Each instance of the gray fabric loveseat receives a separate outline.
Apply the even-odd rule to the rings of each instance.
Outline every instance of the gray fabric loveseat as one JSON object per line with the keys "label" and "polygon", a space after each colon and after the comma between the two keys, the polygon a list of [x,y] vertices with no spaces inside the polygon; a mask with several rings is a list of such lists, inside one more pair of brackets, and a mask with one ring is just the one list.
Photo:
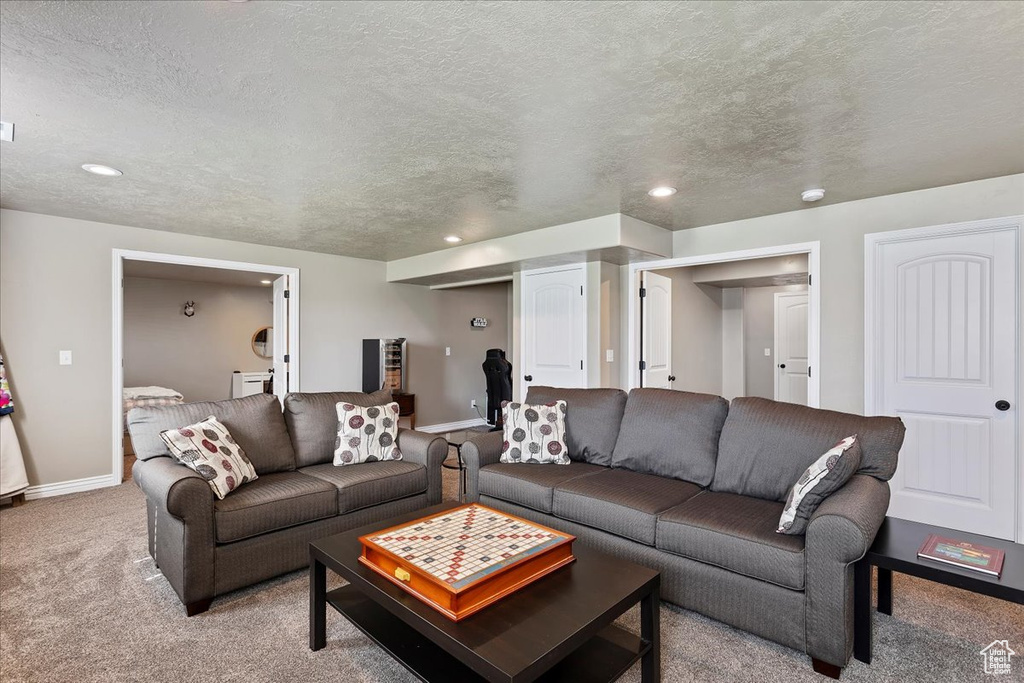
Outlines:
{"label": "gray fabric loveseat", "polygon": [[[404,459],[334,467],[332,460],[337,431],[336,403],[343,401],[363,406],[378,405],[391,400],[388,392],[289,394],[282,409],[276,397],[264,394],[226,401],[137,408],[129,412],[128,426],[138,460],[133,468],[133,478],[146,495],[150,554],[185,606],[188,616],[207,610],[214,597],[308,565],[308,543],[315,539],[441,502],[441,464],[449,450],[443,438],[410,430],[399,430],[398,443]],[[203,478],[171,457],[159,432],[194,423],[215,414],[246,453],[259,476],[219,501]]]}
{"label": "gray fabric loveseat", "polygon": [[[576,535],[584,543],[661,571],[663,599],[811,655],[816,670],[836,677],[849,660],[853,645],[852,564],[864,555],[885,516],[890,497],[887,481],[894,473],[905,430],[899,418],[858,416],[754,398],[737,398],[730,404],[722,397],[658,389],[635,389],[628,395],[617,389],[563,389],[532,387],[525,403],[567,400],[566,439],[571,465],[499,463],[503,437],[499,431],[475,438],[461,449],[468,471],[468,498]],[[804,536],[776,534],[785,498],[803,470],[839,440],[858,433],[862,451],[861,470],[822,503],[812,517]]]}

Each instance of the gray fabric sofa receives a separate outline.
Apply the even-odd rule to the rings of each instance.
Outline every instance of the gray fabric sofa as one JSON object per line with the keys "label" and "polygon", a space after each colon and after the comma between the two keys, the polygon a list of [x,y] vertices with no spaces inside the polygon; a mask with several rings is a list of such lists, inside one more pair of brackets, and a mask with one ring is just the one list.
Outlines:
{"label": "gray fabric sofa", "polygon": [[[360,405],[378,405],[391,399],[387,392],[365,393],[289,394],[282,409],[276,397],[264,394],[226,401],[131,409],[127,422],[138,460],[131,475],[146,495],[150,554],[191,615],[207,610],[214,597],[308,565],[308,543],[315,539],[441,502],[441,464],[449,450],[443,438],[402,428],[397,439],[404,459],[335,467],[332,462],[337,429],[336,403],[342,401]],[[215,414],[247,454],[259,477],[218,501],[206,481],[171,457],[158,433],[192,423]]]}
{"label": "gray fabric sofa", "polygon": [[[663,599],[811,655],[816,670],[836,677],[849,660],[853,645],[852,564],[864,555],[885,516],[890,497],[887,481],[894,473],[905,430],[899,418],[858,416],[754,398],[737,398],[731,404],[717,396],[656,389],[634,389],[629,395],[614,389],[563,389],[532,387],[526,403],[567,400],[567,444],[571,465],[499,463],[503,434],[496,432],[477,437],[463,446],[470,499],[576,535],[581,542],[661,571]],[[775,533],[788,491],[806,467],[843,437],[858,433],[863,454],[861,468],[845,486],[826,499],[814,514],[803,537]]]}

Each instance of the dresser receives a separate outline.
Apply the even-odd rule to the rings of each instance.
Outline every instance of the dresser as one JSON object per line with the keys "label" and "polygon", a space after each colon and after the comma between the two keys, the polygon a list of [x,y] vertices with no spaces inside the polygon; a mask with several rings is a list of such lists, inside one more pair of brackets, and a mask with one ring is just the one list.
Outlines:
{"label": "dresser", "polygon": [[270,372],[239,372],[237,371],[232,374],[232,398],[240,398],[257,394],[266,393],[270,393],[270,382],[273,376]]}

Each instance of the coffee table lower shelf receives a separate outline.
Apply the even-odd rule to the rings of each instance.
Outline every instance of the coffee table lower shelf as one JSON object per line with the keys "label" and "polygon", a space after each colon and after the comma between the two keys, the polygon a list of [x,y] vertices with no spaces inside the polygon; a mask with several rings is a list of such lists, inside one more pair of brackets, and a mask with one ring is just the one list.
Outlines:
{"label": "coffee table lower shelf", "polygon": [[[486,681],[480,675],[422,635],[352,586],[346,586],[327,592],[326,601],[379,646],[423,681],[448,683]],[[618,679],[634,664],[651,650],[651,643],[613,624],[605,628],[540,677],[538,681],[569,681],[609,683]]]}

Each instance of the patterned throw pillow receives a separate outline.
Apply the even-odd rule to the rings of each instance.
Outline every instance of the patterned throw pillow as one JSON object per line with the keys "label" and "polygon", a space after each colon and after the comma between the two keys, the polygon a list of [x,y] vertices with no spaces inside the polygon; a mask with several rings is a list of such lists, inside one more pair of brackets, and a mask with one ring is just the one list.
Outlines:
{"label": "patterned throw pillow", "polygon": [[790,535],[804,535],[811,516],[825,498],[843,486],[859,468],[862,455],[857,435],[844,438],[809,466],[790,490],[784,510],[781,516],[777,532]]}
{"label": "patterned throw pillow", "polygon": [[518,463],[569,464],[570,460],[567,452],[565,423],[566,401],[559,400],[552,403],[532,405],[504,401],[502,405],[504,432],[504,439],[500,462],[505,463]]}
{"label": "patterned throw pillow", "polygon": [[399,405],[395,402],[377,406],[363,407],[339,401],[336,405],[338,420],[338,433],[335,447],[333,464],[339,466],[360,463],[403,459],[397,444]]}
{"label": "patterned throw pillow", "polygon": [[212,415],[201,422],[177,429],[162,431],[160,435],[172,455],[180,462],[196,472],[205,479],[220,500],[243,484],[257,479],[257,473],[243,450],[235,441],[225,426]]}

